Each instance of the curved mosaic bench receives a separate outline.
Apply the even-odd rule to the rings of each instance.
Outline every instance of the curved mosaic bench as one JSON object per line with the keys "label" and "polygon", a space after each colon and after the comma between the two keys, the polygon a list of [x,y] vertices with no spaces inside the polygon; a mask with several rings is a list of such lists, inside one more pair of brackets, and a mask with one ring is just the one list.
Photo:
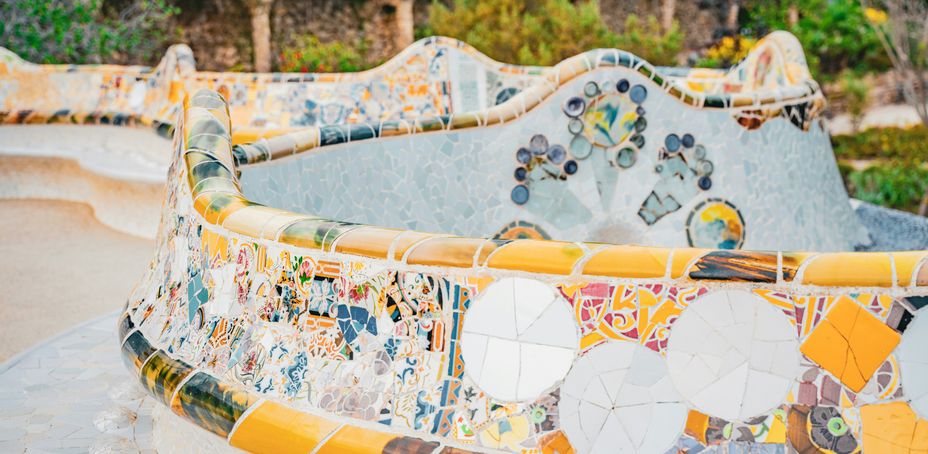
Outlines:
{"label": "curved mosaic bench", "polygon": [[[627,52],[597,49],[569,59],[546,71],[544,82],[533,85],[506,102],[483,111],[401,121],[310,128],[233,147],[247,198],[256,202],[344,221],[474,236],[521,237],[734,249],[849,251],[869,240],[851,207],[832,153],[829,137],[817,116],[824,102],[816,83],[809,78],[798,43],[792,35],[779,33],[766,38],[733,74],[752,73],[743,69],[764,60],[782,76],[779,83],[731,85],[724,94],[705,83],[698,92]],[[446,216],[447,208],[460,216]]]}
{"label": "curved mosaic bench", "polygon": [[26,62],[8,50],[0,48],[0,123],[84,123],[153,126],[163,135],[170,136],[170,124],[176,116],[182,95],[206,88],[217,90],[230,100],[230,110],[238,130],[233,133],[237,141],[249,141],[258,136],[305,126],[366,122],[390,119],[410,119],[423,115],[437,115],[483,109],[503,102],[536,80],[545,68],[510,65],[496,62],[465,43],[450,38],[433,37],[418,41],[377,68],[357,73],[247,73],[196,71],[193,53],[185,44],[171,46],[157,68],[107,65],[38,65]]}
{"label": "curved mosaic bench", "polygon": [[[480,109],[506,99],[535,79],[542,69],[507,65],[493,61],[462,42],[446,38],[430,38],[418,42],[380,67],[365,72],[346,74],[269,74],[196,72],[192,51],[185,45],[173,45],[157,67],[98,65],[38,65],[26,62],[8,50],[0,48],[0,126],[0,154],[13,156],[0,162],[0,173],[11,176],[0,187],[0,197],[44,197],[90,203],[97,218],[112,228],[145,237],[154,237],[170,147],[167,141],[140,131],[114,130],[106,126],[150,126],[161,136],[170,136],[183,94],[202,88],[213,88],[228,95],[238,130],[234,133],[238,142],[304,125],[413,118],[419,115],[449,113],[453,108]],[[31,125],[52,123],[38,130]],[[164,153],[146,151],[164,148]]]}
{"label": "curved mosaic bench", "polygon": [[[260,156],[247,146],[233,154],[228,106],[218,94],[203,90],[191,98],[178,131],[155,259],[131,298],[119,327],[125,361],[151,395],[178,415],[244,449],[260,452],[453,452],[457,450],[543,452],[695,452],[707,447],[782,453],[788,446],[800,452],[889,452],[928,449],[928,358],[920,345],[928,340],[928,252],[854,253],[757,252],[539,240],[460,237],[349,223],[264,206],[248,199],[251,170],[277,165],[278,159],[251,165],[236,164]],[[385,147],[427,135],[378,141]],[[481,125],[494,123],[480,114],[466,117]],[[550,103],[541,108],[560,113],[561,103]],[[312,177],[338,169],[322,166]]]}

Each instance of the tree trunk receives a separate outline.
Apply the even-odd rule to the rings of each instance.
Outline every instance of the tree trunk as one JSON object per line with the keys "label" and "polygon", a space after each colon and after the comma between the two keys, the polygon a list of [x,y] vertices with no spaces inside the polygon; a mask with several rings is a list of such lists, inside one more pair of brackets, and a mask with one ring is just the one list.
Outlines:
{"label": "tree trunk", "polygon": [[661,15],[661,26],[665,33],[669,31],[672,28],[675,15],[676,5],[676,0],[662,0],[660,5]]}
{"label": "tree trunk", "polygon": [[727,29],[734,32],[738,30],[738,18],[740,11],[740,5],[738,0],[731,0],[729,3],[728,12],[725,25]]}
{"label": "tree trunk", "polygon": [[414,0],[394,0],[393,5],[395,8],[395,18],[394,45],[397,52],[401,51],[413,43],[414,37],[414,17],[413,10]]}
{"label": "tree trunk", "polygon": [[257,72],[271,72],[271,44],[270,13],[273,0],[249,0],[248,3],[251,17],[252,33],[252,40],[254,59],[254,70]]}
{"label": "tree trunk", "polygon": [[798,8],[796,4],[790,4],[788,8],[787,17],[787,23],[791,28],[796,26],[798,22],[799,18],[799,12]]}

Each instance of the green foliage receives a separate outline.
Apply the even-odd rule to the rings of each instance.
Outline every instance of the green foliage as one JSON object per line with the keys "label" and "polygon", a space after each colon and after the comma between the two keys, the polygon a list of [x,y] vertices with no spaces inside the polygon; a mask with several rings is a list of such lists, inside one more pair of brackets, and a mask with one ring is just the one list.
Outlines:
{"label": "green foliage", "polygon": [[626,20],[624,32],[617,36],[617,42],[614,47],[631,52],[643,58],[652,64],[669,66],[676,64],[676,57],[683,48],[684,40],[684,34],[680,31],[678,23],[674,21],[670,30],[663,31],[657,20],[654,16],[648,16],[644,22],[634,15],[629,15]]}
{"label": "green foliage", "polygon": [[363,43],[356,47],[337,41],[329,43],[322,43],[317,37],[310,35],[303,35],[295,38],[292,45],[285,47],[279,56],[278,67],[281,71],[288,72],[351,72],[366,69],[364,55],[366,47]]}
{"label": "green foliage", "polygon": [[156,62],[165,45],[175,37],[168,25],[169,18],[179,13],[179,9],[169,5],[165,0],[137,0],[122,2],[127,7],[120,9],[104,7],[102,0],[5,0],[0,3],[0,45],[9,48],[27,60],[42,63],[72,63],[76,64],[110,62]]}
{"label": "green foliage", "polygon": [[708,49],[705,56],[697,62],[696,67],[721,68],[729,68],[737,64],[747,56],[752,48],[756,45],[757,39],[739,35],[740,36],[726,36],[722,38],[714,45]]}
{"label": "green foliage", "polygon": [[853,197],[875,204],[908,211],[916,212],[920,202],[928,191],[928,170],[911,161],[892,161],[868,167],[862,170],[855,170],[847,166],[841,166],[849,193]]}
{"label": "green foliage", "polygon": [[869,87],[866,82],[851,71],[845,71],[841,76],[839,97],[843,98],[847,112],[850,116],[854,132],[857,132],[868,104],[868,99]]}
{"label": "green foliage", "polygon": [[890,128],[869,129],[853,135],[836,136],[832,138],[835,154],[840,159],[851,159],[855,160],[870,159],[885,159],[924,163],[928,162],[928,128],[920,127],[908,128],[910,129]]}
{"label": "green foliage", "polygon": [[600,15],[598,3],[592,0],[582,1],[575,4],[568,0],[501,0],[490,2],[474,0],[454,0],[450,7],[434,0],[430,9],[430,27],[427,31],[465,41],[495,59],[516,64],[549,66],[590,49],[618,47],[633,52],[655,64],[670,64],[682,47],[683,37],[676,25],[666,33],[660,30],[656,20],[651,18],[644,22],[630,16],[626,24],[628,32],[620,37],[608,28]]}
{"label": "green foliage", "polygon": [[[803,46],[811,69],[816,77],[826,79],[838,75],[844,68],[860,72],[887,70],[889,63],[875,30],[870,26],[865,16],[864,9],[858,0],[805,0],[801,1],[781,0],[779,1],[756,1],[748,10],[749,26],[759,30],[787,30],[795,34]],[[795,26],[788,24],[788,9],[791,4],[795,5],[799,13],[799,19]]]}

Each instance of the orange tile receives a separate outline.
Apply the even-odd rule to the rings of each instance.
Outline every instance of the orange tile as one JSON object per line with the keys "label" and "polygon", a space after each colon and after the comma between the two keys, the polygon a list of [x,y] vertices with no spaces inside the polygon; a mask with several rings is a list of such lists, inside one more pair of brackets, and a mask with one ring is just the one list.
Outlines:
{"label": "orange tile", "polygon": [[912,251],[908,252],[893,252],[892,254],[896,269],[898,285],[903,287],[911,285],[915,270],[922,260],[928,257],[928,253],[924,251]]}
{"label": "orange tile", "polygon": [[917,416],[907,403],[901,402],[890,402],[892,403],[865,405],[861,409],[862,435],[863,452],[870,453],[895,453],[899,452],[920,453],[928,453],[928,421]]}
{"label": "orange tile", "polygon": [[346,425],[340,429],[319,448],[317,454],[340,454],[355,453],[359,454],[378,453],[432,453],[440,446],[437,442],[429,442],[416,438],[359,427]]}
{"label": "orange tile", "polygon": [[486,265],[491,268],[525,271],[553,274],[567,275],[571,273],[575,264],[583,255],[583,251],[580,247],[573,243],[554,241],[525,239],[514,241],[501,247],[490,256]]}
{"label": "orange tile", "polygon": [[859,392],[900,341],[900,335],[850,298],[846,296],[841,296],[800,347],[802,353],[838,378],[843,384],[855,392]]}
{"label": "orange tile", "polygon": [[474,266],[474,257],[484,244],[493,244],[490,240],[479,238],[445,237],[439,237],[421,243],[413,247],[407,258],[406,263],[412,265],[449,266],[447,267],[469,268]]}
{"label": "orange tile", "polygon": [[665,276],[670,249],[662,248],[618,245],[606,247],[595,253],[584,265],[583,274],[588,275],[630,278],[659,278]]}
{"label": "orange tile", "polygon": [[891,287],[893,283],[893,277],[891,259],[889,253],[830,253],[817,255],[805,268],[803,275],[803,284],[827,286],[860,286]]}
{"label": "orange tile", "polygon": [[387,253],[392,242],[405,231],[401,230],[377,227],[369,227],[365,226],[347,232],[338,238],[335,250],[339,252],[359,255],[376,258],[386,258]]}
{"label": "orange tile", "polygon": [[338,428],[340,424],[323,418],[298,411],[274,402],[266,401],[241,420],[230,441],[231,445],[250,452],[261,453],[304,453],[311,452],[314,447],[331,432]]}
{"label": "orange tile", "polygon": [[675,279],[683,276],[689,267],[689,264],[696,258],[706,254],[712,251],[711,249],[687,248],[679,248],[673,250],[671,269],[671,278]]}

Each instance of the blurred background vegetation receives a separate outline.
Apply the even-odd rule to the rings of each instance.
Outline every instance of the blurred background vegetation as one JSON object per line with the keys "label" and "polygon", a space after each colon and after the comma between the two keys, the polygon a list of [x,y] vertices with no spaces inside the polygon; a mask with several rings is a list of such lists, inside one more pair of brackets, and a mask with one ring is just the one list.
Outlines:
{"label": "blurred background vegetation", "polygon": [[45,63],[87,63],[156,64],[168,44],[185,41],[193,48],[200,70],[330,72],[357,71],[377,66],[418,38],[439,34],[463,40],[498,61],[526,65],[551,65],[591,48],[622,48],[657,64],[727,68],[741,61],[757,40],[773,30],[789,30],[801,41],[814,77],[821,82],[830,101],[829,116],[841,114],[850,121],[849,135],[834,136],[835,151],[852,196],[913,212],[925,206],[928,190],[926,129],[922,127],[860,130],[865,113],[874,106],[901,104],[906,96],[886,49],[887,31],[881,27],[894,21],[878,6],[866,7],[858,0],[539,0],[0,0],[0,43],[30,61]]}

